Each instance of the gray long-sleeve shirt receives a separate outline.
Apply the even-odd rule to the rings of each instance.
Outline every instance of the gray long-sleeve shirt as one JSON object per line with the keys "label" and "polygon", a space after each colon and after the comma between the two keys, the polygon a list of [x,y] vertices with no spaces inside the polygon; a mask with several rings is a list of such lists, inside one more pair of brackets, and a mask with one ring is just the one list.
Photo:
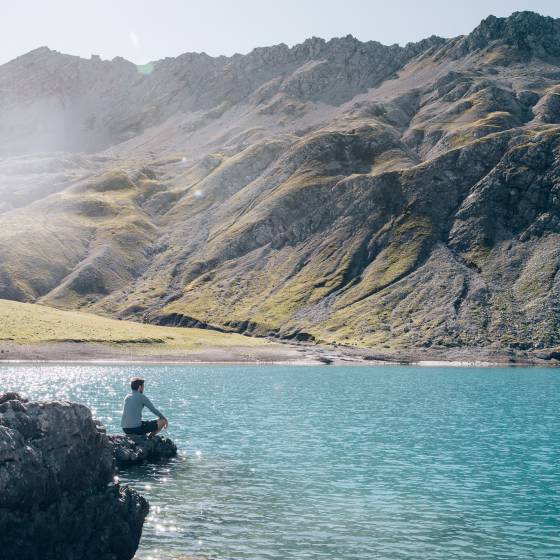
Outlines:
{"label": "gray long-sleeve shirt", "polygon": [[148,408],[151,412],[160,418],[165,418],[163,414],[156,409],[148,397],[144,396],[140,391],[133,391],[125,397],[121,423],[121,428],[135,428],[140,426],[142,422],[142,411],[144,406]]}

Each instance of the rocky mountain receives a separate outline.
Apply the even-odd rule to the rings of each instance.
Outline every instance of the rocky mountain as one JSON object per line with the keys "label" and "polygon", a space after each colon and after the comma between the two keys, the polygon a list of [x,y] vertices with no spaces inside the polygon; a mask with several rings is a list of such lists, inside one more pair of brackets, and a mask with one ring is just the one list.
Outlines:
{"label": "rocky mountain", "polygon": [[245,333],[374,347],[479,346],[550,349],[560,345],[560,235],[560,21],[523,11],[504,18],[487,17],[470,35],[447,39],[434,37],[403,47],[360,42],[350,36],[326,41],[314,38],[292,48],[281,45],[227,58],[188,54],[138,67],[122,59],[90,61],[40,48],[0,67],[0,297],[164,324],[212,326]]}

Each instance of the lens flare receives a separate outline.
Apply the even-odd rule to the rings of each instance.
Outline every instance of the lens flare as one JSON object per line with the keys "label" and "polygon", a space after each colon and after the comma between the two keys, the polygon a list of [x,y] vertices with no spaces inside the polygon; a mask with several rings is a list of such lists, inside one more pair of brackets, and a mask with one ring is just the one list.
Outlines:
{"label": "lens flare", "polygon": [[155,65],[151,62],[148,63],[143,65],[138,65],[136,66],[137,70],[138,73],[144,75],[148,75],[152,74],[155,68]]}

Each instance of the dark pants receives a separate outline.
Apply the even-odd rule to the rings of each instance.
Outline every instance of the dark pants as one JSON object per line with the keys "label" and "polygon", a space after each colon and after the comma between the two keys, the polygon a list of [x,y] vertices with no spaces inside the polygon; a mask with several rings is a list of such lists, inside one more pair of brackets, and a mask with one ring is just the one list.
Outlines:
{"label": "dark pants", "polygon": [[150,421],[142,421],[141,425],[137,427],[131,428],[123,428],[124,434],[135,435],[141,435],[153,432],[155,432],[158,428],[157,420],[152,420]]}

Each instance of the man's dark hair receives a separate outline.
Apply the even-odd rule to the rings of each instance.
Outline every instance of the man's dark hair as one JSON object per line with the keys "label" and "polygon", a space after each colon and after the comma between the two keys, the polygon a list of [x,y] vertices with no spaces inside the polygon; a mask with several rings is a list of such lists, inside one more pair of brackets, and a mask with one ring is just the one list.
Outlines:
{"label": "man's dark hair", "polygon": [[135,377],[131,379],[131,389],[136,391],[140,388],[139,387],[144,385],[144,379],[143,379],[139,377]]}

